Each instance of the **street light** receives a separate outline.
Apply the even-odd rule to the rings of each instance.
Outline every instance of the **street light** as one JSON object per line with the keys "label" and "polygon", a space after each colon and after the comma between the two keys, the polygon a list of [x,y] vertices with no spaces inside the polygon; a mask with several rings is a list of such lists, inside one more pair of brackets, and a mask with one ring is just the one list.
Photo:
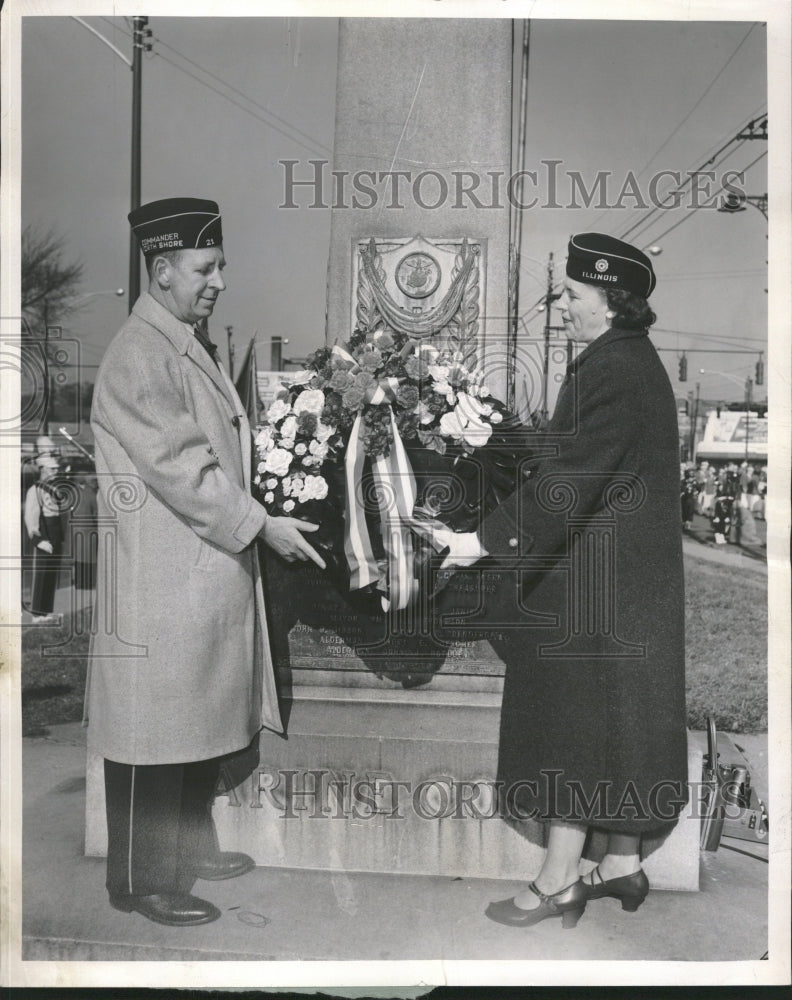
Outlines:
{"label": "street light", "polygon": [[108,295],[119,297],[123,297],[125,293],[125,288],[112,289],[96,291],[77,296],[71,299],[66,299],[63,304],[68,310],[80,308],[93,298]]}
{"label": "street light", "polygon": [[768,197],[766,193],[762,195],[746,195],[733,192],[729,192],[723,200],[722,204],[718,207],[717,211],[726,214],[735,214],[745,211],[745,205],[749,204],[758,209],[767,221],[768,219]]}

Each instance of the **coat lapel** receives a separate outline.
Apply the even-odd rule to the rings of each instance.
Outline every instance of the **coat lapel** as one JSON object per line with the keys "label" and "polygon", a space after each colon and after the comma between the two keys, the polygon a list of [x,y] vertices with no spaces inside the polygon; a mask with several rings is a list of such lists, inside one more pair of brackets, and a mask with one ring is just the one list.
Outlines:
{"label": "coat lapel", "polygon": [[187,356],[207,375],[233,408],[238,406],[238,397],[234,399],[233,387],[225,373],[221,371],[185,324],[178,320],[162,306],[147,291],[143,293],[133,307],[133,313],[158,330],[168,338],[178,352]]}

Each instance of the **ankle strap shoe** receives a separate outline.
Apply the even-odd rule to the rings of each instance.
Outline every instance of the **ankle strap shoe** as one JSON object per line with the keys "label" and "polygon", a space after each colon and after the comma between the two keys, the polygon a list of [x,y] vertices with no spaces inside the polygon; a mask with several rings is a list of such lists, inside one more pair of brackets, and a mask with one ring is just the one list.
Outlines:
{"label": "ankle strap shoe", "polygon": [[585,910],[587,899],[586,887],[579,880],[555,894],[549,895],[543,894],[532,881],[528,888],[541,900],[538,907],[528,910],[516,905],[513,898],[490,903],[485,913],[488,918],[496,922],[510,926],[528,927],[550,917],[561,916],[563,929],[573,929]]}
{"label": "ankle strap shoe", "polygon": [[601,898],[610,896],[621,900],[623,910],[630,912],[635,912],[647,896],[650,888],[648,879],[642,868],[633,874],[603,881],[597,866],[592,873],[592,884],[582,882],[588,900]]}

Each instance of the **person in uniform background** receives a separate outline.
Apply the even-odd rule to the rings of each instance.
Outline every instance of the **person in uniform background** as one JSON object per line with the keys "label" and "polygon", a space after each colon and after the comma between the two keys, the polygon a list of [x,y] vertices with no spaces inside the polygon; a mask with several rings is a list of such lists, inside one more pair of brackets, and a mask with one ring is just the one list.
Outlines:
{"label": "person in uniform background", "polygon": [[734,522],[734,504],[738,489],[736,472],[723,469],[717,479],[711,524],[716,544],[726,544]]}
{"label": "person in uniform background", "polygon": [[263,728],[280,734],[282,725],[269,648],[256,538],[287,560],[322,560],[304,536],[316,527],[288,517],[271,517],[250,493],[252,438],[244,408],[203,326],[226,287],[221,219],[216,202],[189,197],[155,201],[131,212],[128,218],[145,257],[150,282],[105,354],[96,382],[92,408],[100,526],[97,591],[87,696],[89,748],[104,758],[108,836],[107,885],[111,906],[163,924],[179,926],[207,923],[221,916],[217,906],[191,893],[195,879],[216,880],[242,875],[254,866],[245,854],[219,851],[210,811],[222,756],[244,749]]}
{"label": "person in uniform background", "polygon": [[[548,431],[541,438],[545,455],[519,471],[517,487],[472,535],[436,530],[436,546],[449,548],[444,566],[474,567],[456,573],[436,600],[438,615],[448,608],[452,626],[460,594],[480,580],[493,580],[494,593],[474,594],[473,629],[493,622],[491,642],[506,665],[501,716],[498,773],[507,819],[529,818],[545,824],[547,849],[539,875],[512,898],[490,903],[486,916],[499,923],[526,928],[553,916],[573,928],[589,901],[608,896],[620,899],[623,910],[636,911],[649,892],[649,880],[640,865],[640,839],[646,832],[672,828],[687,798],[683,561],[679,503],[678,423],[673,388],[647,332],[656,317],[646,301],[656,285],[651,261],[638,248],[602,233],[576,235],[570,240],[561,310],[568,337],[586,346],[569,366]],[[607,851],[596,869],[580,878],[580,860],[591,829],[607,831]],[[627,795],[633,804],[625,810],[618,807]],[[652,798],[662,788],[664,801]]]}
{"label": "person in uniform background", "polygon": [[699,497],[699,513],[706,516],[711,513],[714,500],[716,477],[715,472],[708,462],[702,462],[702,468],[704,471],[702,488]]}
{"label": "person in uniform background", "polygon": [[53,613],[64,538],[64,533],[62,505],[52,483],[59,470],[59,460],[49,453],[37,457],[38,479],[27,491],[25,499],[24,520],[27,533],[33,547],[32,590],[29,607],[34,625],[51,624],[57,621]]}
{"label": "person in uniform background", "polygon": [[691,468],[685,468],[680,490],[681,498],[681,508],[683,527],[684,530],[689,530],[692,526],[693,516],[696,510],[698,491],[698,486],[695,475],[695,470]]}

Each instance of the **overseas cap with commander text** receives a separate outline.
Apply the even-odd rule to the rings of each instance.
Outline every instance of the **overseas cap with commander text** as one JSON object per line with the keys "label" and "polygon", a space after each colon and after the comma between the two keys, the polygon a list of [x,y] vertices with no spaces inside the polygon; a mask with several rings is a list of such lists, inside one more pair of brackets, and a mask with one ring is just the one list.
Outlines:
{"label": "overseas cap with commander text", "polygon": [[129,212],[128,219],[144,255],[149,256],[171,250],[188,249],[202,249],[222,245],[221,217],[217,203],[209,200],[190,198],[170,198],[151,202]]}
{"label": "overseas cap with commander text", "polygon": [[569,241],[566,273],[570,278],[588,284],[598,285],[604,289],[610,288],[624,290],[647,299],[655,287],[656,280],[651,261],[642,251],[630,244],[611,236],[598,233],[585,233],[573,236]]}

